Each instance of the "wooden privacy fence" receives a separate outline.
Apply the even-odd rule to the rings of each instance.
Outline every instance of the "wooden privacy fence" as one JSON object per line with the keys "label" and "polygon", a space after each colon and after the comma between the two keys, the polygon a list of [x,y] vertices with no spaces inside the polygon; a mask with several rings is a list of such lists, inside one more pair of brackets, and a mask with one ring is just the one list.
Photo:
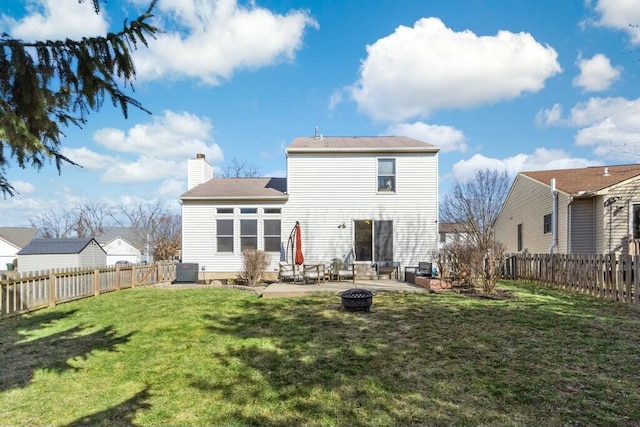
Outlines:
{"label": "wooden privacy fence", "polygon": [[640,304],[640,255],[627,255],[555,254],[516,254],[506,258],[504,278],[528,281],[546,284],[572,291],[579,292],[607,299],[634,304]]}
{"label": "wooden privacy fence", "polygon": [[13,316],[47,307],[55,306],[56,304],[98,295],[104,293],[142,285],[147,285],[175,280],[176,274],[176,263],[156,263],[148,265],[135,265],[58,270],[35,272],[0,281],[1,292],[0,311],[0,318]]}

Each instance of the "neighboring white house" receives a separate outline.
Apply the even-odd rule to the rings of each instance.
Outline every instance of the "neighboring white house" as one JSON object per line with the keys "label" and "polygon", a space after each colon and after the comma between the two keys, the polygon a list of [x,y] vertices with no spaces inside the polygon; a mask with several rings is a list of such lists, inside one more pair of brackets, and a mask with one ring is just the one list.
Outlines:
{"label": "neighboring white house", "polygon": [[[13,268],[13,262],[16,258],[18,252],[25,246],[37,235],[37,228],[19,227],[0,227],[0,270],[4,270],[6,268]],[[8,266],[9,263],[12,266]]]}
{"label": "neighboring white house", "polygon": [[251,247],[268,252],[271,256],[270,272],[276,272],[279,261],[293,262],[287,247],[290,234],[296,223],[300,223],[305,263],[329,263],[335,258],[371,265],[377,261],[396,261],[403,267],[431,260],[437,250],[438,238],[438,147],[406,137],[317,137],[313,138],[296,138],[287,149],[287,178],[212,178],[211,168],[201,154],[189,161],[189,190],[182,195],[182,262],[199,263],[208,278],[233,277],[243,270],[243,249]]}
{"label": "neighboring white house", "polygon": [[441,222],[438,227],[439,231],[439,249],[443,249],[446,245],[457,242],[466,241],[469,235],[465,230],[465,224],[459,223]]}
{"label": "neighboring white house", "polygon": [[49,239],[34,239],[21,250],[17,253],[18,263],[18,272],[40,271],[69,268],[88,267],[95,267],[106,266],[106,253],[94,238],[74,238],[56,239],[53,238]]}
{"label": "neighboring white house", "polygon": [[95,237],[107,254],[106,261],[107,265],[113,265],[119,261],[125,261],[136,264],[143,262],[153,262],[152,258],[149,254],[147,248],[147,234],[144,228],[124,227],[107,227],[102,230],[102,234]]}
{"label": "neighboring white house", "polygon": [[[605,254],[611,252],[619,254],[640,254],[640,164],[601,166],[584,168],[522,172],[516,177],[495,224],[495,239],[506,245],[507,252],[547,253],[551,251],[563,254]],[[552,180],[555,184],[557,220],[556,242],[554,246],[554,223],[553,218],[554,196],[552,192]]]}

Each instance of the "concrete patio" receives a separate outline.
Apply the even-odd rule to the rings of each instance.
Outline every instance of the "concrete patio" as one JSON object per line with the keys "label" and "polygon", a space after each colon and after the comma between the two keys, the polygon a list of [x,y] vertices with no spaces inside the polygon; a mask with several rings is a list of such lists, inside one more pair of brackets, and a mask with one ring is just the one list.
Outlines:
{"label": "concrete patio", "polygon": [[425,293],[430,292],[428,289],[392,279],[379,279],[377,280],[356,280],[355,283],[350,281],[334,281],[306,284],[299,282],[274,283],[265,288],[261,293],[261,297],[266,298],[301,297],[316,294],[336,294],[339,292],[354,288],[363,288],[375,292],[384,291]]}

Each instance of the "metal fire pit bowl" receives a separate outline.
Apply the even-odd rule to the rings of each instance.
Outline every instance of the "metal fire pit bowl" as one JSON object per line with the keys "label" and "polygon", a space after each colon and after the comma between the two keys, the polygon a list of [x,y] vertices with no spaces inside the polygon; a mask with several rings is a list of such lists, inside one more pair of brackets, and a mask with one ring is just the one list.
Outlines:
{"label": "metal fire pit bowl", "polygon": [[339,293],[338,295],[341,296],[344,309],[349,310],[358,309],[362,309],[366,312],[370,312],[370,308],[373,300],[374,292],[364,289],[357,288],[353,288]]}

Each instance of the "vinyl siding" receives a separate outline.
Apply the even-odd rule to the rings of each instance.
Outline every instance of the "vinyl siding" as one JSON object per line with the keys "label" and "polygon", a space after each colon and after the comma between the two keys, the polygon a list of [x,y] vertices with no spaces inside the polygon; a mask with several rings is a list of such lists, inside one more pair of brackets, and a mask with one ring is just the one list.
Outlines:
{"label": "vinyl siding", "polygon": [[132,263],[137,263],[141,262],[141,255],[140,251],[125,240],[121,238],[117,238],[104,246],[103,249],[107,252],[106,261],[107,265],[113,265],[118,261],[128,261]]}
{"label": "vinyl siding", "polygon": [[[517,253],[517,224],[523,224],[523,249],[531,253],[548,253],[553,239],[553,233],[544,233],[544,216],[552,213],[553,201],[550,185],[545,185],[520,174],[514,182],[496,223],[495,232],[495,239],[505,245],[508,253]],[[558,203],[558,246],[554,249],[554,253],[567,253],[567,207],[569,199],[566,194],[559,192]]]}
{"label": "vinyl siding", "polygon": [[[288,160],[289,184],[289,199],[283,211],[283,230],[291,230],[297,221],[301,222],[302,246],[306,261],[312,263],[320,262],[327,263],[334,257],[343,258],[350,254],[353,246],[353,220],[393,220],[394,260],[405,266],[416,265],[420,261],[431,260],[437,248],[437,223],[438,199],[437,154],[412,155],[404,154],[343,154],[339,157],[320,154],[290,154]],[[392,193],[377,192],[377,158],[396,158],[396,191]],[[344,223],[345,228],[338,227]]]}
{"label": "vinyl siding", "polygon": [[18,272],[26,272],[43,271],[56,269],[75,268],[79,266],[79,254],[35,254],[33,255],[18,255]]}
{"label": "vinyl siding", "polygon": [[570,252],[576,254],[590,254],[595,253],[596,249],[595,228],[596,223],[595,218],[595,201],[593,197],[586,199],[574,199],[571,205],[571,245]]}
{"label": "vinyl siding", "polygon": [[0,239],[0,270],[6,270],[6,263],[12,263],[15,258],[17,253],[20,249],[9,243],[3,239]]}
{"label": "vinyl siding", "polygon": [[[206,272],[227,274],[231,278],[237,273],[244,270],[240,238],[240,219],[256,219],[258,226],[258,249],[263,250],[264,239],[263,220],[268,219],[281,219],[280,214],[263,214],[263,208],[282,208],[282,204],[266,203],[262,201],[248,201],[241,204],[234,204],[227,201],[223,202],[207,201],[194,201],[184,200],[182,208],[182,234],[183,242],[182,261],[188,263],[199,263],[200,268],[204,267]],[[216,219],[230,219],[234,221],[234,252],[217,252],[217,236]],[[282,253],[276,252],[267,252],[271,259],[271,263],[267,269],[268,272],[277,272]],[[226,214],[216,215],[216,209],[220,207],[235,209],[234,214]],[[258,214],[239,214],[240,208],[258,208]],[[289,231],[281,225],[281,240],[287,241]]]}
{"label": "vinyl siding", "polygon": [[633,178],[612,187],[600,198],[599,209],[602,213],[602,228],[603,252],[608,252],[609,224],[609,209],[603,206],[605,199],[616,196],[620,198],[613,206],[612,215],[613,219],[612,224],[612,247],[616,253],[628,254],[629,253],[635,254],[633,250],[629,245],[632,240],[632,204],[640,204],[640,178]]}
{"label": "vinyl siding", "polygon": [[106,253],[102,248],[96,241],[92,241],[79,253],[78,258],[78,267],[85,267],[106,266]]}

